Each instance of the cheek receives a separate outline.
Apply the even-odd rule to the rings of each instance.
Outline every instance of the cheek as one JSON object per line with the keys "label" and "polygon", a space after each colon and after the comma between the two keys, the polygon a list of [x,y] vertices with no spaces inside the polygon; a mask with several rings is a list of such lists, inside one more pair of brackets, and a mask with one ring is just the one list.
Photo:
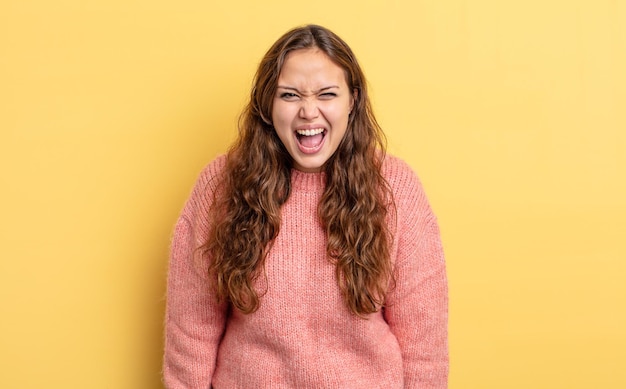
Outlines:
{"label": "cheek", "polygon": [[326,116],[329,121],[338,122],[347,122],[349,116],[350,108],[349,104],[341,103],[343,104],[337,104],[327,107]]}
{"label": "cheek", "polygon": [[275,103],[272,111],[272,124],[276,133],[280,139],[283,144],[288,141],[292,132],[291,127],[292,119],[289,111],[289,107],[284,104]]}
{"label": "cheek", "polygon": [[275,123],[279,117],[280,108],[279,104],[275,101],[272,107],[271,114],[271,118],[273,123]]}
{"label": "cheek", "polygon": [[289,123],[293,117],[293,113],[291,111],[289,106],[284,104],[280,101],[275,102],[272,111],[272,120],[275,126],[281,124]]}

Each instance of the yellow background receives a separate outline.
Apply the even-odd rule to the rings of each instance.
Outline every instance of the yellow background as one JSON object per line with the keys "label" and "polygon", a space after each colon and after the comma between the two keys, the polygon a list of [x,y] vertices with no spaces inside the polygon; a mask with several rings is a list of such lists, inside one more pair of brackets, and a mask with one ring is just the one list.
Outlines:
{"label": "yellow background", "polygon": [[173,223],[200,169],[225,148],[234,137],[236,117],[245,102],[256,65],[269,45],[291,26],[312,22],[332,28],[354,48],[370,81],[376,111],[389,139],[390,151],[406,159],[419,172],[439,216],[448,262],[451,301],[450,314],[451,388],[626,388],[626,2],[621,0],[433,1],[292,1],[4,0],[0,4],[0,388],[159,388],[167,249]]}

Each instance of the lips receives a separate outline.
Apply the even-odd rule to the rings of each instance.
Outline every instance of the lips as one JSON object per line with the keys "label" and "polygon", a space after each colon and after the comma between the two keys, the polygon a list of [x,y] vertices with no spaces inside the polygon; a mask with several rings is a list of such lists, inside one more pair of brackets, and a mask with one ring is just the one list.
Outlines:
{"label": "lips", "polygon": [[296,137],[298,142],[298,146],[301,152],[307,154],[311,154],[315,153],[321,149],[324,143],[326,132],[325,128],[319,127],[317,128],[312,128],[300,129],[296,130]]}

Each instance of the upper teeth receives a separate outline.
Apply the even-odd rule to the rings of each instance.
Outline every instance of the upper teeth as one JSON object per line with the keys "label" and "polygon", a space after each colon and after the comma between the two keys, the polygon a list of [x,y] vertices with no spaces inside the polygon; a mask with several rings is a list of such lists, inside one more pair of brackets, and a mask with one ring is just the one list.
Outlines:
{"label": "upper teeth", "polygon": [[316,128],[318,129],[313,129],[297,130],[297,133],[300,135],[307,136],[311,136],[319,134],[323,132],[325,130],[322,128]]}

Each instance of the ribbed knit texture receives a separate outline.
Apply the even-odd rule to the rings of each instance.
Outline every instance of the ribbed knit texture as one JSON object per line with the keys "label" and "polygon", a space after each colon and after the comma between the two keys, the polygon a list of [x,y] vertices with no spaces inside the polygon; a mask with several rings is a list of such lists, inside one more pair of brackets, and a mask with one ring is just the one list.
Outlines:
{"label": "ribbed knit texture", "polygon": [[172,244],[168,276],[164,381],[167,388],[239,389],[258,388],[402,388],[447,389],[448,363],[447,332],[447,286],[444,260],[437,223],[418,179],[408,165],[396,158],[387,155],[383,171],[392,189],[397,209],[396,222],[389,221],[394,238],[391,251],[397,285],[388,293],[384,309],[363,319],[352,314],[343,302],[335,276],[335,268],[325,254],[326,237],[317,217],[317,206],[324,188],[324,174],[292,171],[292,193],[282,208],[280,232],[266,260],[264,277],[257,283],[257,291],[263,292],[258,311],[247,315],[235,310],[231,312],[225,304],[218,305],[210,292],[205,261],[196,249],[203,244],[207,234],[207,213],[217,177],[223,169],[225,159],[223,155],[209,165],[202,173],[177,223]]}

